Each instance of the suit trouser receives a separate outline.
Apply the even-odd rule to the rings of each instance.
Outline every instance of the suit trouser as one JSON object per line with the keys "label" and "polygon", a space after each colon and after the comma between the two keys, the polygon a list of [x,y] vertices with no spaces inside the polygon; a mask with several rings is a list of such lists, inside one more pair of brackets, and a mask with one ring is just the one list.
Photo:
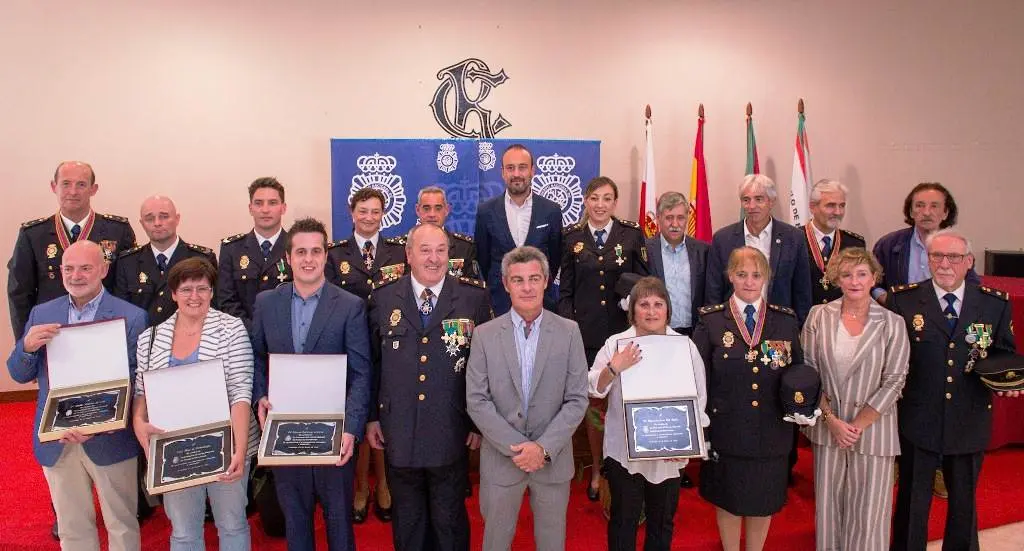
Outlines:
{"label": "suit trouser", "polygon": [[870,456],[832,446],[814,445],[814,478],[816,509],[816,551],[884,551],[889,547],[892,504],[892,482],[894,467],[894,456]]}
{"label": "suit trouser", "polygon": [[900,438],[901,454],[898,461],[900,471],[893,526],[893,543],[891,548],[895,551],[917,551],[926,549],[928,520],[935,470],[941,466],[948,491],[948,509],[942,547],[943,551],[977,551],[979,547],[975,502],[978,478],[983,460],[983,452],[953,455],[942,455],[916,447],[905,439]]}
{"label": "suit trouser", "polygon": [[47,482],[58,521],[61,549],[67,551],[100,551],[92,489],[95,484],[111,551],[139,550],[140,546],[140,534],[136,513],[138,494],[137,461],[135,457],[111,465],[99,466],[89,458],[80,444],[66,444],[57,462],[51,467],[42,467]]}
{"label": "suit trouser", "polygon": [[317,499],[321,503],[326,526],[328,547],[329,551],[354,551],[355,547],[351,516],[354,475],[354,461],[350,460],[345,466],[273,467],[275,487],[280,505],[285,518],[285,532],[289,551],[315,551],[314,529],[314,512]]}
{"label": "suit trouser", "polygon": [[387,476],[392,498],[392,520],[393,542],[396,551],[468,551],[470,528],[465,502],[468,459],[464,454],[457,462],[448,465],[428,468],[406,468],[387,465]]}
{"label": "suit trouser", "polygon": [[641,474],[632,474],[616,460],[606,457],[604,461],[604,474],[608,481],[611,494],[611,513],[608,525],[608,547],[610,551],[634,551],[636,547],[636,538],[641,511],[646,511],[646,520],[644,551],[670,551],[674,527],[674,518],[678,505],[680,490],[680,477],[674,477],[657,484],[649,482]]}
{"label": "suit trouser", "polygon": [[555,483],[542,483],[527,475],[521,482],[506,487],[489,481],[487,473],[482,471],[480,487],[480,508],[485,521],[485,527],[483,551],[506,551],[510,549],[514,536],[525,489],[529,487],[530,506],[533,514],[535,547],[536,551],[561,551],[565,550],[566,530],[566,515],[569,498],[570,481]]}

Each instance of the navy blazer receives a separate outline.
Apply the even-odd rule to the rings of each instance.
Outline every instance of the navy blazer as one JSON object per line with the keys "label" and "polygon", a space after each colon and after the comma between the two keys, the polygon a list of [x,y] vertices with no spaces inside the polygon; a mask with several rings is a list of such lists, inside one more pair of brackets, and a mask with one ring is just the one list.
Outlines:
{"label": "navy blazer", "polygon": [[[809,313],[812,297],[808,253],[803,243],[805,233],[792,226],[773,217],[772,226],[770,263],[771,279],[768,283],[767,298],[769,303],[790,308],[795,311],[801,326]],[[742,220],[715,231],[710,248],[706,278],[706,303],[711,306],[723,303],[731,296],[732,288],[725,273],[730,253],[735,249],[746,245]]]}
{"label": "navy blazer", "polygon": [[370,402],[372,373],[365,301],[326,281],[312,319],[305,343],[305,351],[294,351],[291,310],[294,284],[289,282],[274,289],[261,292],[256,297],[252,327],[252,337],[255,368],[253,388],[253,404],[268,395],[268,357],[270,353],[347,354],[347,390],[345,418],[345,431],[361,440],[367,419]]}
{"label": "navy blazer", "polygon": [[[37,381],[39,388],[33,430],[33,449],[36,459],[43,467],[53,467],[61,455],[64,445],[58,441],[42,443],[38,440],[38,428],[49,390],[48,371],[46,364],[46,346],[31,354],[24,351],[24,337],[20,337],[7,362],[9,373],[16,382],[23,383]],[[121,317],[125,319],[129,370],[125,375],[134,383],[136,364],[136,346],[139,335],[148,327],[146,311],[106,292],[101,299],[94,320],[101,321]],[[139,451],[138,443],[130,428],[95,435],[82,444],[85,453],[95,464],[103,466],[114,464],[137,456]],[[57,323],[67,326],[69,310],[69,295],[64,295],[33,307],[29,314],[25,327],[26,331],[34,325]]]}
{"label": "navy blazer", "polygon": [[[477,246],[477,254],[482,276],[490,291],[495,314],[500,316],[511,309],[510,298],[501,281],[501,264],[504,254],[516,247],[509,228],[504,203],[506,195],[503,193],[482,203],[478,209],[474,236]],[[561,265],[562,247],[562,212],[558,204],[535,193],[534,192],[529,230],[524,244],[536,247],[546,254],[551,275],[545,297],[545,307],[555,311],[557,298],[554,286],[555,273]]]}
{"label": "navy blazer", "polygon": [[[698,309],[705,304],[705,289],[708,251],[710,247],[708,243],[696,239],[688,236],[683,242],[688,256],[690,270],[691,300],[690,308],[691,312],[692,327],[696,327],[699,317]],[[665,281],[664,262],[662,256],[662,239],[660,234],[646,240],[646,244],[649,267],[651,271],[651,275]]]}
{"label": "navy blazer", "polygon": [[[872,252],[883,268],[883,279],[880,285],[883,290],[888,291],[897,286],[916,282],[909,281],[909,269],[911,241],[913,237],[914,227],[910,227],[888,233],[877,241]],[[966,275],[966,281],[971,284],[980,285],[980,278],[972,267]]]}

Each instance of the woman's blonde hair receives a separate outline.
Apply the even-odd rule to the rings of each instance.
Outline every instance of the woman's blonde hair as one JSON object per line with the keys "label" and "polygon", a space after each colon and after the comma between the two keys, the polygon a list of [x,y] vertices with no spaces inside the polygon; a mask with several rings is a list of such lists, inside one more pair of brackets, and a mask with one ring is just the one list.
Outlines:
{"label": "woman's blonde hair", "polygon": [[761,272],[765,281],[770,280],[771,274],[771,269],[767,259],[760,250],[749,246],[744,246],[735,249],[730,253],[725,274],[727,278],[731,274],[740,269],[744,262],[748,260],[752,260]]}
{"label": "woman's blonde hair", "polygon": [[883,270],[879,262],[872,253],[861,247],[853,247],[842,249],[835,253],[829,261],[826,270],[825,277],[831,284],[838,286],[840,270],[843,265],[848,265],[852,267],[863,264],[868,265],[873,276],[876,284],[882,280]]}

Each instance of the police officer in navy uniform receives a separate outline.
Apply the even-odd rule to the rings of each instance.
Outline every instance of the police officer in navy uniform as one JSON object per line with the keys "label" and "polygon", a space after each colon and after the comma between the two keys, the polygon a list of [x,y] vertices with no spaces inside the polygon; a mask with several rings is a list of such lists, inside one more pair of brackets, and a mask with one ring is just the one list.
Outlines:
{"label": "police officer in navy uniform", "polygon": [[[456,277],[465,276],[480,279],[480,270],[476,254],[476,246],[472,236],[467,235],[445,229],[449,239],[449,273]],[[451,211],[444,189],[437,186],[428,186],[419,190],[416,211],[420,223],[428,223],[443,228]]]}
{"label": "police officer in navy uniform", "polygon": [[798,228],[804,232],[810,266],[813,304],[823,304],[840,298],[843,294],[838,287],[829,283],[824,274],[829,260],[834,253],[846,248],[855,247],[865,248],[865,239],[861,235],[839,227],[845,215],[848,188],[842,182],[832,179],[822,179],[815,183],[811,190],[809,204],[811,219],[805,226]]}
{"label": "police officer in navy uniform", "polygon": [[[990,436],[992,419],[992,394],[973,370],[973,365],[1016,352],[1011,326],[1011,310],[1007,293],[964,281],[975,260],[969,242],[963,234],[951,228],[934,232],[925,242],[932,279],[891,288],[887,298],[889,308],[904,318],[911,343],[910,368],[898,407],[898,418],[901,454],[898,458],[899,478],[895,508],[892,549],[896,551],[925,549],[933,476],[937,467],[942,469],[948,493],[948,510],[942,549],[975,550],[979,548],[976,511],[976,496],[978,476]],[[1017,392],[1005,393],[1017,397]]]}
{"label": "police officer in navy uniform", "polygon": [[282,218],[286,211],[284,186],[272,176],[253,180],[248,189],[250,199],[249,210],[254,222],[254,230],[223,238],[220,249],[218,281],[215,299],[219,310],[242,319],[246,326],[250,327],[256,296],[259,292],[275,288],[280,284],[291,280],[291,269],[286,262],[283,235]]}
{"label": "police officer in navy uniform", "polygon": [[[135,234],[127,219],[119,216],[95,213],[91,208],[91,199],[98,190],[93,169],[89,164],[78,161],[67,161],[59,164],[50,183],[51,191],[57,196],[59,209],[56,214],[22,223],[9,264],[8,296],[12,330],[15,340],[22,337],[32,307],[66,294],[60,271],[63,250],[79,239],[88,239],[101,245],[105,259],[114,264],[119,253],[135,246]],[[114,266],[110,266],[108,275],[103,285],[112,290],[114,283]],[[55,521],[52,530],[53,537],[57,539],[57,526]]]}
{"label": "police officer in navy uniform", "polygon": [[353,236],[328,244],[328,259],[325,271],[327,280],[365,300],[369,297],[375,281],[397,279],[404,274],[406,265],[404,237],[384,238],[380,234],[385,198],[379,190],[367,186],[353,193],[349,203],[350,212],[353,222]]}
{"label": "police officer in navy uniform", "polygon": [[120,253],[116,267],[116,276],[113,294],[138,306],[148,312],[150,326],[156,326],[166,320],[178,309],[166,284],[166,274],[175,263],[196,256],[204,258],[213,266],[217,266],[216,256],[211,249],[195,244],[187,243],[180,239],[176,231],[181,218],[172,200],[168,197],[156,195],[144,200],[140,210],[140,223],[151,242]]}
{"label": "police officer in navy uniform", "polygon": [[466,370],[473,328],[493,318],[489,295],[482,282],[464,277],[458,279],[448,274],[448,238],[440,228],[425,223],[410,230],[407,247],[410,273],[395,281],[385,281],[372,293],[369,305],[371,344],[377,348],[377,415],[367,428],[367,438],[375,448],[385,449],[393,506],[393,541],[396,551],[445,550],[469,550],[469,523],[465,503],[467,449],[478,449],[481,439],[466,411]]}
{"label": "police officer in navy uniform", "polygon": [[[597,354],[609,336],[626,330],[629,326],[626,311],[618,304],[623,297],[615,292],[620,275],[630,273],[646,276],[650,273],[644,233],[635,222],[617,219],[613,216],[618,197],[617,185],[608,177],[597,177],[589,182],[584,193],[586,214],[583,220],[563,230],[558,309],[559,315],[579,322],[588,364],[592,365]],[[602,433],[588,421],[586,427],[591,453],[592,465],[602,465]],[[600,478],[594,467],[587,493],[590,500],[597,501]],[[599,407],[600,400],[591,403]]]}

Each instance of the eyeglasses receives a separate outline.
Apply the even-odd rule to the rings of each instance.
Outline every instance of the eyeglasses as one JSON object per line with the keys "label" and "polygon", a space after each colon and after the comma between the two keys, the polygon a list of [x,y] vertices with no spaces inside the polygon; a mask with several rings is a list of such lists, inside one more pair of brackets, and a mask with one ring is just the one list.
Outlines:
{"label": "eyeglasses", "polygon": [[212,292],[212,288],[209,286],[200,286],[196,287],[182,287],[177,290],[177,294],[188,296],[195,294],[206,295]]}
{"label": "eyeglasses", "polygon": [[950,264],[955,265],[962,263],[967,256],[968,255],[954,253],[954,254],[933,253],[929,253],[928,256],[931,261],[937,264],[940,264],[944,258],[949,261]]}

